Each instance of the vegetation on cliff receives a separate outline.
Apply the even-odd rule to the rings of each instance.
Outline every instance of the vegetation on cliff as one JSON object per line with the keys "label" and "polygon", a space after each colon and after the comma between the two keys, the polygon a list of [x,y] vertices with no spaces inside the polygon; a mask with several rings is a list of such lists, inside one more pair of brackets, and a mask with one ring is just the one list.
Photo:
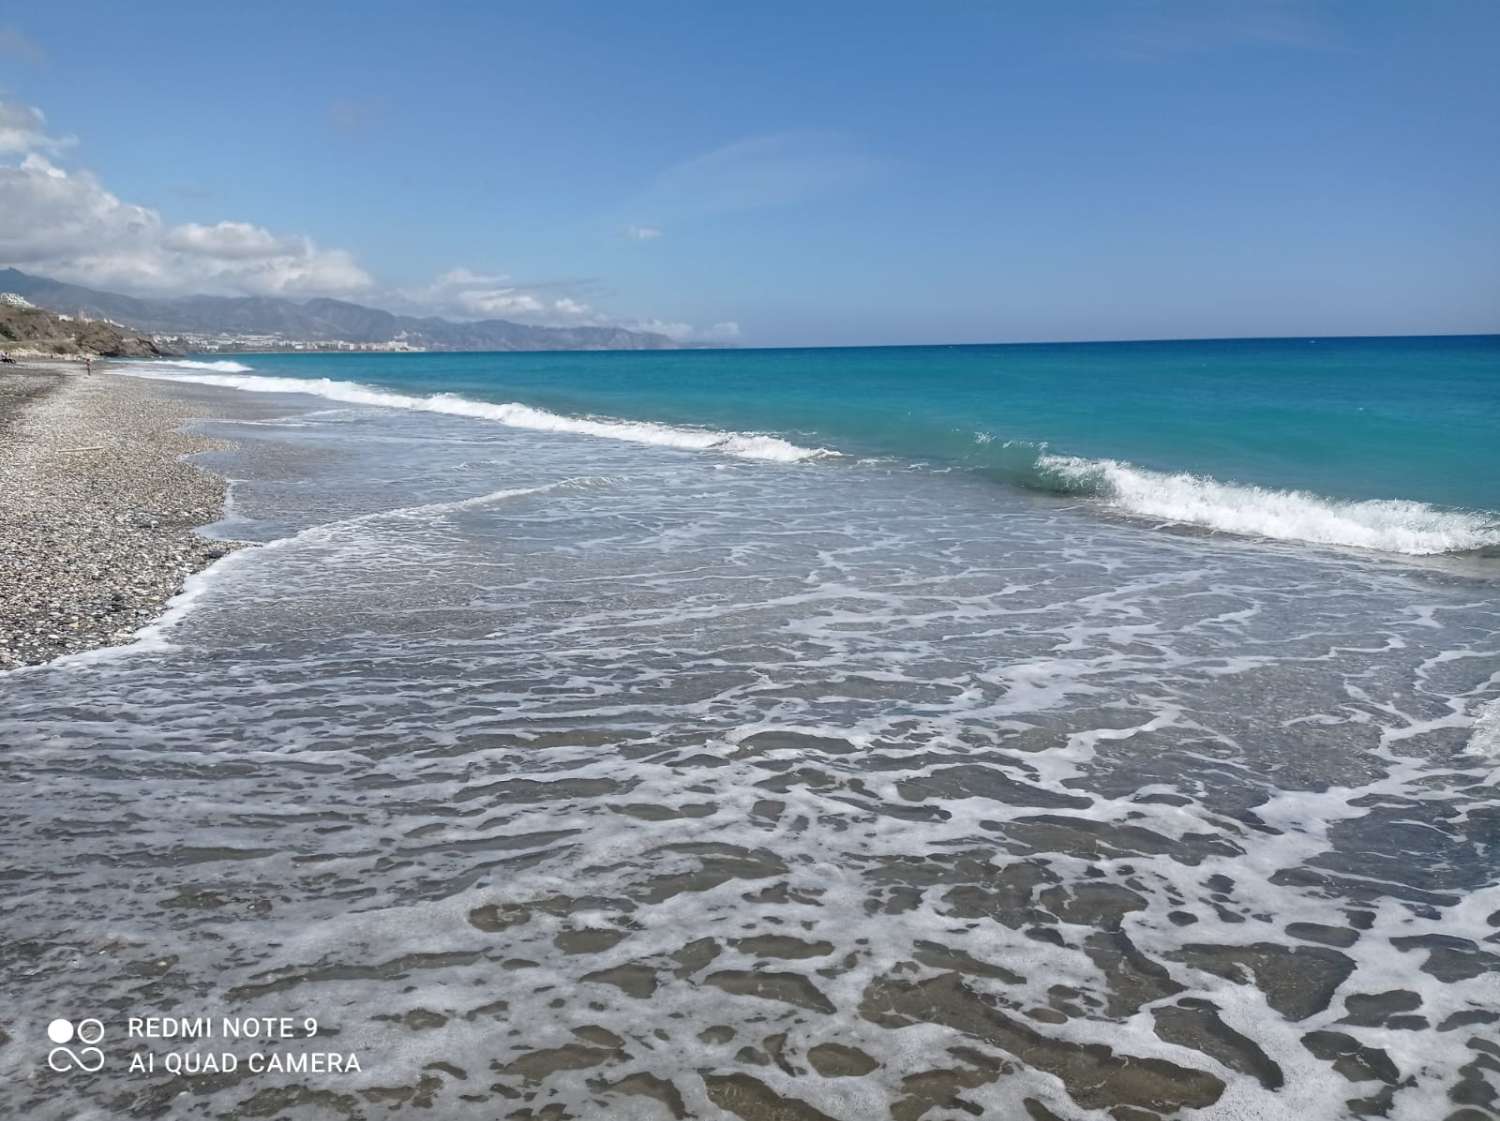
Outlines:
{"label": "vegetation on cliff", "polygon": [[107,322],[62,316],[15,301],[0,301],[0,349],[18,357],[82,357],[86,356],[139,358],[159,356],[163,353],[154,342]]}

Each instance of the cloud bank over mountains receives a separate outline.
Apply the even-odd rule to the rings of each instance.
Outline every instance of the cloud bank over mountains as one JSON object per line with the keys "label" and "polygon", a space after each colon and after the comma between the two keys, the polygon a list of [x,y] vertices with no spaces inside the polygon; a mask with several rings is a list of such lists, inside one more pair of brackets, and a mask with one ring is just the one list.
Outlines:
{"label": "cloud bank over mountains", "polygon": [[463,318],[508,318],[555,325],[605,325],[588,304],[567,295],[548,295],[548,285],[520,285],[504,275],[488,274],[458,266],[443,274],[426,287],[400,292],[397,299],[414,310],[435,309]]}
{"label": "cloud bank over mountains", "polygon": [[[461,267],[448,271],[424,288],[395,294],[391,301],[415,312],[437,310],[442,314],[462,319],[500,318],[548,326],[613,326],[665,335],[677,342],[734,342],[741,337],[740,325],[731,321],[700,328],[691,324],[653,319],[624,319],[602,313],[583,299],[578,291],[562,292],[559,285],[525,285],[503,275],[488,274]],[[574,288],[587,288],[590,282],[575,282]]]}
{"label": "cloud bank over mountains", "polygon": [[41,110],[0,100],[0,156],[19,160],[0,163],[0,262],[46,272],[63,280],[158,294],[195,292],[289,296],[310,295],[353,295],[372,291],[375,282],[347,250],[321,248],[309,237],[276,234],[244,221],[169,226],[154,209],[122,201],[87,170],[67,170],[54,160],[75,141],[50,135]]}
{"label": "cloud bank over mountains", "polygon": [[[0,98],[0,263],[75,283],[145,295],[217,294],[290,297],[333,296],[394,305],[405,311],[467,319],[498,318],[545,326],[617,326],[665,333],[678,340],[730,341],[740,336],[737,324],[721,323],[702,331],[684,323],[638,322],[609,315],[560,285],[523,285],[501,275],[461,267],[451,269],[420,290],[384,289],[347,248],[323,248],[308,236],[277,232],[247,221],[169,224],[156,209],[120,200],[90,171],[61,166],[62,154],[77,146],[74,137],[54,135],[40,109]],[[644,229],[634,236],[644,240],[658,235],[658,230]]]}

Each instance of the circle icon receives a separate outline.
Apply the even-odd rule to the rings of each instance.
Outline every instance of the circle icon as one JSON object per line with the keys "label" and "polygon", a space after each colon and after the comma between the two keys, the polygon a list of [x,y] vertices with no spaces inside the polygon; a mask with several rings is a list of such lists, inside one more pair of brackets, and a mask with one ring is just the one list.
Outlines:
{"label": "circle icon", "polygon": [[64,1044],[70,1042],[74,1036],[74,1028],[70,1020],[59,1018],[49,1022],[47,1029],[48,1038],[55,1044]]}
{"label": "circle icon", "polygon": [[103,1024],[98,1019],[88,1018],[79,1021],[76,1026],[76,1037],[82,1044],[96,1044],[101,1040],[104,1034]]}

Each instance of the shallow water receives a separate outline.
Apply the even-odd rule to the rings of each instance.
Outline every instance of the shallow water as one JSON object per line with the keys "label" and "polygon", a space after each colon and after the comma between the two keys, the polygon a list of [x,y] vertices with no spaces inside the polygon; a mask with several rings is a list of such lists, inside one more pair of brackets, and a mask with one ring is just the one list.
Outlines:
{"label": "shallow water", "polygon": [[508,354],[271,354],[137,364],[137,373],[271,392],[311,392],[341,402],[474,417],[534,430],[591,434],[649,445],[716,450],[739,458],[785,461],[850,455],[982,476],[1007,486],[1085,499],[1130,516],[1274,539],[1420,555],[1500,551],[1500,336],[1420,338],[1265,339],[991,346]]}
{"label": "shallow water", "polygon": [[[223,535],[262,541],[194,581],[189,601],[132,649],[0,677],[8,1040],[0,1044],[0,1112],[37,1116],[385,1117],[428,1106],[437,1117],[1055,1118],[1494,1118],[1500,1087],[1500,744],[1500,600],[1487,577],[1299,546],[1165,532],[1072,502],[877,462],[767,462],[329,402],[201,390],[247,413],[204,429],[239,443],[209,462],[236,480]],[[127,1040],[128,1016],[315,1016],[318,1037],[267,1044]],[[44,1026],[56,1016],[101,1020],[103,1070],[49,1071]],[[242,1058],[253,1051],[356,1053],[357,1074],[249,1074]],[[240,1071],[193,1076],[128,1070],[132,1051],[239,1055]]]}

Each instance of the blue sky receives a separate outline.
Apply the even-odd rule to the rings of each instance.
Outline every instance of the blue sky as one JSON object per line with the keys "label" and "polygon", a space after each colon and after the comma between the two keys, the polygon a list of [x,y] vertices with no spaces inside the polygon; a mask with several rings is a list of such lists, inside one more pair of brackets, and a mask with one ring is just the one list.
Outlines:
{"label": "blue sky", "polygon": [[326,292],[384,306],[554,322],[621,322],[755,345],[897,343],[1297,334],[1500,331],[1500,3],[1246,3],[890,4],[69,4],[8,6],[0,20],[0,264],[131,291]]}

